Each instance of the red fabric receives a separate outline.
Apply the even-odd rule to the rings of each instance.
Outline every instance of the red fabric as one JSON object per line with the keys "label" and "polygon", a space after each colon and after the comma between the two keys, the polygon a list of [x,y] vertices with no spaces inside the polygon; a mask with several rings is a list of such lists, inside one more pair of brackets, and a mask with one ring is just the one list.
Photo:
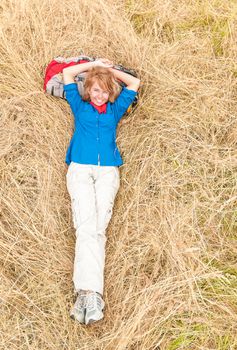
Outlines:
{"label": "red fabric", "polygon": [[55,75],[62,72],[63,69],[67,67],[72,66],[79,64],[89,62],[86,60],[82,60],[78,62],[62,63],[57,62],[56,60],[52,60],[48,66],[47,66],[45,75],[44,86],[44,91],[46,91],[46,86],[49,80]]}
{"label": "red fabric", "polygon": [[102,113],[106,113],[106,109],[107,105],[106,103],[100,106],[95,105],[93,102],[90,102],[91,105],[96,108],[99,113],[101,114]]}

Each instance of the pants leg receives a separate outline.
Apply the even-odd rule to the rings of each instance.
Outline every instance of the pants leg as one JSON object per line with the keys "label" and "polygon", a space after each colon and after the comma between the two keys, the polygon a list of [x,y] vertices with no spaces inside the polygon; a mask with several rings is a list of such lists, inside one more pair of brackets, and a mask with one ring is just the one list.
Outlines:
{"label": "pants leg", "polygon": [[105,231],[112,215],[112,209],[119,186],[119,171],[117,167],[102,167],[100,166],[71,163],[68,170],[67,177],[67,187],[71,198],[74,226],[76,230],[76,240],[73,279],[75,290],[83,289],[96,291],[103,295],[105,253],[106,235]]}
{"label": "pants leg", "polygon": [[104,281],[105,252],[106,242],[107,239],[106,234],[106,230],[110,220],[112,216],[114,201],[119,188],[120,183],[119,174],[119,169],[116,167],[98,167],[99,173],[95,183],[96,200],[97,216],[97,227],[96,229],[101,261],[100,271],[100,276],[98,279],[98,286],[100,285],[101,294],[103,295]]}

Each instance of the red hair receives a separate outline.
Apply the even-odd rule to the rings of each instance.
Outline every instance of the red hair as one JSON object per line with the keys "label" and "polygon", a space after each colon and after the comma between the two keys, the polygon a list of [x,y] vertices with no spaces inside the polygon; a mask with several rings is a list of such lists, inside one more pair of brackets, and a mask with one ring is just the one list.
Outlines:
{"label": "red hair", "polygon": [[117,81],[116,81],[114,76],[112,72],[107,68],[101,67],[94,67],[87,73],[84,85],[84,91],[83,100],[88,101],[90,101],[90,98],[89,91],[94,83],[98,83],[101,88],[109,92],[109,96],[108,100],[113,103],[119,94],[120,94],[121,88]]}

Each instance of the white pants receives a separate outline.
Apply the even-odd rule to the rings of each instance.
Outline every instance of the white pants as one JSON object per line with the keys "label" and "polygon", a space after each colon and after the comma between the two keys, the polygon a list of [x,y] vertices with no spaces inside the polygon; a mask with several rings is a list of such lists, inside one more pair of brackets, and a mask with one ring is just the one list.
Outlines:
{"label": "white pants", "polygon": [[81,290],[90,290],[95,291],[103,295],[104,279],[105,251],[106,239],[106,229],[111,218],[114,201],[119,188],[120,183],[119,170],[117,166],[103,166],[82,164],[71,162],[68,169],[67,176],[67,188],[71,198],[72,211],[74,227],[76,230],[76,240],[73,279],[75,291]]}

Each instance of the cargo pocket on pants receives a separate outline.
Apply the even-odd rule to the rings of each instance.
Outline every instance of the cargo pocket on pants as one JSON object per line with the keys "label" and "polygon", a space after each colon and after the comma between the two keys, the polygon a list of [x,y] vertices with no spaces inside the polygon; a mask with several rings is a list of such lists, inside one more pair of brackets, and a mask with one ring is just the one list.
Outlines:
{"label": "cargo pocket on pants", "polygon": [[80,221],[80,216],[79,203],[77,199],[73,198],[71,202],[72,214],[73,225],[75,229],[77,229],[79,225]]}
{"label": "cargo pocket on pants", "polygon": [[115,174],[115,181],[114,186],[115,184],[115,189],[116,193],[115,191],[115,197],[119,189],[120,185],[120,174],[119,169],[116,165],[114,168],[113,166],[113,170]]}
{"label": "cargo pocket on pants", "polygon": [[113,211],[113,208],[114,202],[111,202],[110,204],[111,206],[107,209],[105,219],[105,227],[106,229],[111,219]]}
{"label": "cargo pocket on pants", "polygon": [[113,191],[112,198],[107,209],[104,221],[105,223],[105,227],[106,229],[111,219],[113,213],[113,209],[116,196],[120,186],[120,176],[118,167],[113,167],[113,170],[115,174],[114,178],[113,187]]}

